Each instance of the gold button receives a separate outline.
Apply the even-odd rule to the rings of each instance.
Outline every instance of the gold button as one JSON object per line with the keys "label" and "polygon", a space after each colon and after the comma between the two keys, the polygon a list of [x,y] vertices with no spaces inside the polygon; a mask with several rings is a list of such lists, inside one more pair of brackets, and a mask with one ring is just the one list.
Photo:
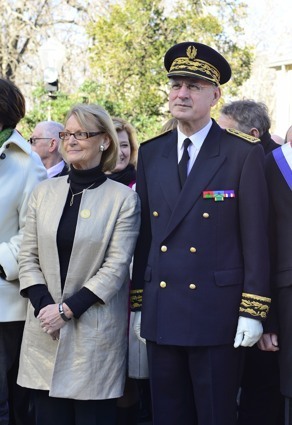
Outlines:
{"label": "gold button", "polygon": [[194,247],[191,247],[190,250],[191,253],[194,253],[198,250]]}
{"label": "gold button", "polygon": [[203,217],[205,218],[209,218],[209,213],[205,213],[207,212],[203,213]]}
{"label": "gold button", "polygon": [[158,217],[159,215],[157,211],[154,211],[153,214],[154,217]]}
{"label": "gold button", "polygon": [[167,246],[161,246],[161,250],[162,252],[166,252],[167,250]]}
{"label": "gold button", "polygon": [[167,285],[166,282],[162,281],[160,283],[160,287],[162,288],[166,288]]}
{"label": "gold button", "polygon": [[196,285],[192,283],[192,284],[189,285],[189,288],[193,290],[194,289],[196,289]]}

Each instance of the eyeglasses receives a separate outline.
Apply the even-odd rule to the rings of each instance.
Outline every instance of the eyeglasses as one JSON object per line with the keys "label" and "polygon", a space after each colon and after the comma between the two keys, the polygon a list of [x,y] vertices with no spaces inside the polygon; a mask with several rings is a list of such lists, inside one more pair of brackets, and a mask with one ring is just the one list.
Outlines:
{"label": "eyeglasses", "polygon": [[30,144],[34,146],[35,144],[36,146],[37,141],[40,140],[50,140],[53,138],[46,138],[42,137],[36,138],[38,137],[31,137],[33,138],[29,138],[28,141]]}
{"label": "eyeglasses", "polygon": [[215,86],[215,84],[206,85],[202,85],[196,82],[179,80],[172,80],[169,82],[170,88],[173,91],[179,91],[185,84],[186,88],[192,92],[197,93],[202,91],[207,88],[209,88],[213,86]]}
{"label": "eyeglasses", "polygon": [[80,140],[85,140],[87,139],[103,133],[104,133],[103,131],[99,131],[97,132],[78,132],[74,133],[66,132],[59,132],[59,138],[62,140],[69,140],[70,136],[73,136],[75,139]]}

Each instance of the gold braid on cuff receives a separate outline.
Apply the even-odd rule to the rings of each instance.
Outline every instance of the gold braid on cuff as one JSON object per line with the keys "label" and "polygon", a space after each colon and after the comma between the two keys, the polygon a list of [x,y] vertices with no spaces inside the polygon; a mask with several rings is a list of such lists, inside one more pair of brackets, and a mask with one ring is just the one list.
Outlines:
{"label": "gold braid on cuff", "polygon": [[264,297],[257,295],[245,293],[243,293],[241,302],[239,310],[240,313],[244,313],[256,319],[263,320],[267,318],[267,315],[269,311],[271,300],[270,298]]}
{"label": "gold braid on cuff", "polygon": [[131,308],[134,309],[140,309],[142,306],[142,300],[143,290],[141,289],[137,290],[131,290],[130,293],[130,298]]}

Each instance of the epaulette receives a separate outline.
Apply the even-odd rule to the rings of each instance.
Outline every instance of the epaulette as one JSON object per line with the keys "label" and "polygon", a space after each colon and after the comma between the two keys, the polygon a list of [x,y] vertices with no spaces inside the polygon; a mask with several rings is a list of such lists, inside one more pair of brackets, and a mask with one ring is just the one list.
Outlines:
{"label": "epaulette", "polygon": [[249,142],[250,143],[257,143],[261,140],[248,134],[242,132],[238,130],[230,128],[226,128],[226,131],[230,134],[234,135]]}
{"label": "epaulette", "polygon": [[173,131],[172,129],[170,130],[169,130],[165,132],[159,134],[145,141],[140,143],[140,145],[144,145],[146,143],[150,142],[159,138]]}

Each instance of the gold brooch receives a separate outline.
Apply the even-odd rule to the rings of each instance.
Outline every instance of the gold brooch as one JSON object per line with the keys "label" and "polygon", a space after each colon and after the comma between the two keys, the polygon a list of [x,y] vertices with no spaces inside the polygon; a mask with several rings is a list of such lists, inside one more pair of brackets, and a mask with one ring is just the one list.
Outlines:
{"label": "gold brooch", "polygon": [[91,210],[85,209],[80,212],[80,216],[85,219],[90,217],[91,214],[90,211]]}

